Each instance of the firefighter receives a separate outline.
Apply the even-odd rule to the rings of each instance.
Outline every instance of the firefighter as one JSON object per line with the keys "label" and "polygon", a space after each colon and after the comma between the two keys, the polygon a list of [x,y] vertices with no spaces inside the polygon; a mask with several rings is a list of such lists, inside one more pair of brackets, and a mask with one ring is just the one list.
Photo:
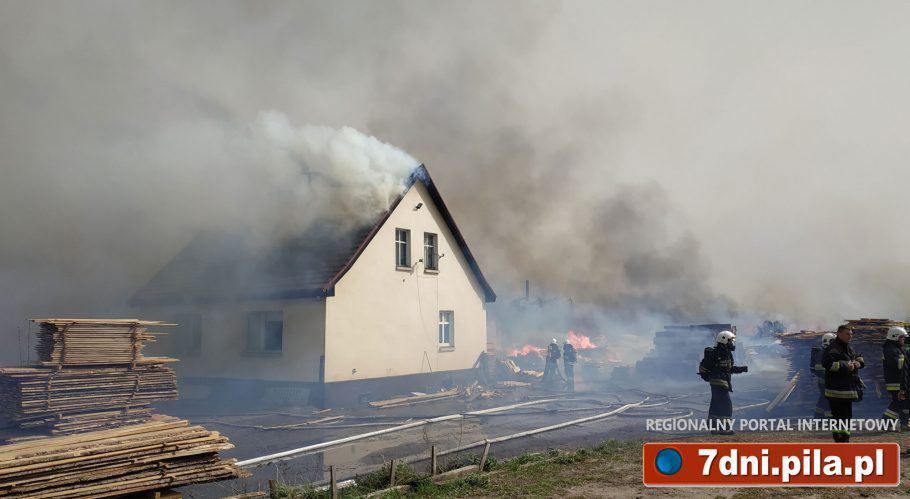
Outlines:
{"label": "firefighter", "polygon": [[[865,366],[864,360],[850,345],[853,335],[853,330],[844,324],[838,327],[836,336],[824,351],[822,364],[826,371],[825,376],[825,395],[830,404],[833,419],[848,423],[852,418],[852,403],[861,400],[863,384],[858,375],[858,371]],[[836,428],[831,432],[835,442],[849,442],[850,438],[849,428]]]}
{"label": "firefighter", "polygon": [[563,359],[567,388],[569,392],[575,392],[574,381],[574,366],[577,361],[577,353],[575,347],[570,343],[569,339],[566,339],[563,348]]}
{"label": "firefighter", "polygon": [[902,350],[905,360],[902,374],[905,385],[908,388],[904,390],[907,397],[902,408],[902,421],[907,421],[907,428],[910,429],[910,341],[905,340],[903,343]]}
{"label": "firefighter", "polygon": [[561,356],[561,353],[556,339],[553,338],[547,349],[546,363],[543,378],[544,383],[550,385],[554,384],[554,378],[561,377],[558,370],[558,361]]}
{"label": "firefighter", "polygon": [[883,347],[882,362],[886,389],[891,396],[891,402],[884,412],[884,418],[889,419],[899,419],[901,428],[907,424],[907,398],[906,359],[903,349],[908,333],[903,327],[892,327],[888,330]]}
{"label": "firefighter", "polygon": [[822,364],[822,357],[824,350],[836,336],[834,333],[826,333],[822,336],[820,346],[813,346],[811,352],[810,358],[811,369],[816,378],[819,389],[819,395],[815,409],[815,418],[831,418],[831,411],[829,403],[825,395],[825,370]]}
{"label": "firefighter", "polygon": [[730,396],[732,389],[731,374],[746,373],[749,367],[743,366],[734,366],[732,353],[735,349],[735,334],[729,331],[721,331],[716,336],[716,345],[705,349],[704,356],[699,366],[699,373],[702,378],[710,383],[712,395],[708,413],[709,419],[714,420],[712,434],[732,435],[732,402]]}

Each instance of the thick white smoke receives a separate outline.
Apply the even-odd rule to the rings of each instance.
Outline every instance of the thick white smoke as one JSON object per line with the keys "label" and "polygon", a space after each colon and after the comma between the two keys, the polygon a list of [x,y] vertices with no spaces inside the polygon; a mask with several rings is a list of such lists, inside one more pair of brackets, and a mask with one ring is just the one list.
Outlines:
{"label": "thick white smoke", "polygon": [[313,125],[294,126],[286,115],[277,111],[261,112],[258,119],[241,134],[233,136],[234,141],[226,145],[234,157],[233,164],[264,180],[257,188],[268,195],[260,197],[262,211],[256,219],[248,222],[252,229],[286,232],[273,235],[284,236],[298,234],[315,220],[328,222],[343,229],[369,222],[389,207],[390,202],[404,190],[407,176],[419,163],[404,151],[349,127],[336,128]]}

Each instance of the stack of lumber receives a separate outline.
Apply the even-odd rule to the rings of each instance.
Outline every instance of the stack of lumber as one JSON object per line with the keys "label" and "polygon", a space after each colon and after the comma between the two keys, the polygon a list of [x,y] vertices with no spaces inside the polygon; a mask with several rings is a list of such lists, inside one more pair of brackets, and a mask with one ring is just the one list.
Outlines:
{"label": "stack of lumber", "polygon": [[797,372],[802,371],[796,387],[784,403],[784,407],[794,414],[809,417],[814,414],[814,408],[819,395],[819,391],[810,360],[812,347],[821,345],[821,339],[824,334],[831,331],[802,330],[798,332],[777,334],[777,337],[786,351],[787,359],[789,363],[787,376],[790,380]]}
{"label": "stack of lumber", "polygon": [[35,319],[31,321],[40,324],[36,349],[39,362],[44,364],[61,365],[129,364],[173,362],[175,359],[159,357],[144,357],[140,352],[145,344],[154,342],[156,338],[155,334],[147,332],[147,327],[172,325],[157,321],[144,321],[132,319],[117,320],[111,319]]}
{"label": "stack of lumber", "polygon": [[[624,386],[653,386],[653,383],[670,384],[684,384],[701,386],[705,383],[697,376],[697,368],[704,354],[704,348],[715,345],[716,334],[725,330],[736,332],[734,324],[720,324],[680,325],[666,325],[663,331],[656,332],[653,339],[653,349],[632,367],[617,367],[611,375],[614,382]],[[739,349],[733,354],[738,365],[745,363],[741,360],[743,341],[738,341]]]}
{"label": "stack of lumber", "polygon": [[189,426],[187,421],[165,416],[156,416],[149,422],[108,430],[34,440],[0,447],[0,496],[55,498],[109,497],[189,484],[237,478],[245,474],[232,460],[220,460],[218,452],[233,447],[224,436],[199,426]]}
{"label": "stack of lumber", "polygon": [[59,369],[43,367],[0,368],[0,416],[22,428],[47,427],[54,434],[82,431],[147,420],[151,414],[149,404],[156,401],[177,399],[176,375],[173,370],[160,364],[143,364],[135,366],[84,366]]}
{"label": "stack of lumber", "polygon": [[42,428],[53,436],[148,421],[153,414],[149,403],[177,398],[176,374],[163,364],[177,359],[162,357],[144,357],[141,351],[144,345],[155,340],[156,334],[148,331],[148,327],[171,326],[165,322],[128,319],[52,319],[32,319],[39,325],[37,346],[38,365],[18,368],[0,368],[0,416],[5,422],[22,428]]}
{"label": "stack of lumber", "polygon": [[[863,401],[853,406],[855,415],[872,417],[880,416],[889,399],[883,388],[882,345],[888,329],[894,326],[906,327],[906,323],[887,319],[876,319],[864,318],[856,320],[849,320],[845,323],[854,329],[854,334],[851,345],[858,354],[862,355],[866,365],[859,373],[866,385]],[[816,331],[804,330],[797,333],[787,333],[778,335],[782,345],[786,349],[789,362],[789,370],[788,377],[792,377],[798,370],[804,370],[796,389],[784,405],[805,415],[812,414],[819,393],[815,378],[810,371],[810,354],[813,346],[819,346],[824,333],[833,331]]]}

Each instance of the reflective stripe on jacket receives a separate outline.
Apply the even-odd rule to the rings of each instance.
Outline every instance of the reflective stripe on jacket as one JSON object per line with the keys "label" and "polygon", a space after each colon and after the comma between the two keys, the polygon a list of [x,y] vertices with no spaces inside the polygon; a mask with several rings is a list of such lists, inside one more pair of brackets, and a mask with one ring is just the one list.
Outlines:
{"label": "reflective stripe on jacket", "polygon": [[851,371],[847,366],[850,361],[858,361],[861,369],[865,365],[862,357],[858,356],[851,346],[835,337],[824,351],[822,363],[826,370],[825,377],[825,396],[831,398],[858,400],[859,396],[857,389],[856,371]]}

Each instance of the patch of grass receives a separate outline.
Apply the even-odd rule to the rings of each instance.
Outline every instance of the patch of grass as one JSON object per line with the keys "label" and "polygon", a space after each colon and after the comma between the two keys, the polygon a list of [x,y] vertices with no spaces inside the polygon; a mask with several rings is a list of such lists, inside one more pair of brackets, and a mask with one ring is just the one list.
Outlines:
{"label": "patch of grass", "polygon": [[[355,488],[367,491],[372,491],[384,489],[390,487],[389,476],[389,469],[387,466],[377,470],[357,477]],[[419,474],[410,465],[403,463],[397,463],[395,481],[396,485],[408,484],[414,482],[419,478]]]}
{"label": "patch of grass", "polygon": [[[604,469],[596,464],[611,461],[629,461],[641,459],[641,441],[626,442],[609,440],[587,449],[582,448],[572,452],[564,452],[557,449],[549,449],[543,453],[526,453],[507,460],[498,460],[488,455],[484,471],[499,470],[503,472],[492,476],[473,474],[441,484],[436,484],[426,475],[405,464],[399,463],[396,467],[396,485],[410,484],[411,490],[388,493],[384,497],[388,498],[411,497],[462,497],[475,495],[512,496],[540,496],[557,495],[574,486],[597,480]],[[357,485],[339,490],[342,497],[362,497],[371,492],[389,487],[389,469],[385,468],[356,477]],[[329,491],[317,491],[311,487],[294,487],[283,485],[272,495],[272,499],[313,499],[330,497]],[[467,458],[440,463],[439,473],[472,464],[479,464],[480,455],[472,455]],[[588,463],[590,466],[578,467],[577,463]]]}
{"label": "patch of grass", "polygon": [[487,489],[490,483],[490,477],[477,474],[472,474],[465,477],[457,479],[441,484],[437,484],[428,479],[420,481],[407,496],[428,497],[454,497],[477,494],[481,491]]}
{"label": "patch of grass", "polygon": [[310,485],[299,486],[279,483],[275,488],[271,490],[270,499],[317,499],[325,497],[325,493],[317,490]]}

